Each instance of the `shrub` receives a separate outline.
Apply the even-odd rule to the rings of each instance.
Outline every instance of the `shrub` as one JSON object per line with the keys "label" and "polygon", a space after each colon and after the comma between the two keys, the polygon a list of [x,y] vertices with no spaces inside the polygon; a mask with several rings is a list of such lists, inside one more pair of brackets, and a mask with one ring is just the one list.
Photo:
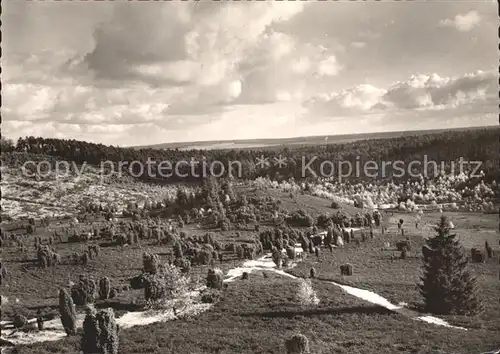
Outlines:
{"label": "shrub", "polygon": [[201,294],[201,302],[204,303],[216,303],[220,298],[220,292],[216,290],[212,289],[205,289]]}
{"label": "shrub", "polygon": [[341,275],[344,276],[352,276],[353,270],[353,268],[351,264],[344,264],[340,266]]}
{"label": "shrub", "polygon": [[203,239],[203,243],[207,244],[211,244],[210,245],[214,243],[214,237],[212,233],[206,233],[205,235],[204,233]]}
{"label": "shrub", "polygon": [[316,271],[314,267],[313,266],[310,270],[310,278],[315,278],[316,276]]}
{"label": "shrub", "polygon": [[302,279],[298,280],[300,281],[299,287],[296,296],[296,298],[300,303],[301,304],[305,306],[315,305],[319,304],[319,300],[312,286],[311,280],[309,279]]}
{"label": "shrub", "polygon": [[289,225],[311,227],[314,223],[314,219],[305,211],[301,209],[294,212],[289,216],[285,219]]}
{"label": "shrub", "polygon": [[317,217],[316,224],[317,226],[322,228],[326,228],[329,224],[331,222],[333,222],[332,216],[328,214],[321,214]]}
{"label": "shrub", "polygon": [[249,276],[248,272],[243,272],[242,274],[242,278],[240,279],[244,280],[246,280],[250,277]]}
{"label": "shrub", "polygon": [[83,265],[87,265],[89,261],[89,257],[90,259],[88,252],[86,252],[81,256],[81,260]]}
{"label": "shrub", "polygon": [[486,240],[485,242],[485,248],[486,254],[489,259],[493,258],[493,250],[492,248]]}
{"label": "shrub", "polygon": [[32,224],[28,224],[30,225],[27,225],[26,230],[27,233],[29,234],[33,234],[35,230],[35,228]]}
{"label": "shrub", "polygon": [[244,257],[244,250],[241,244],[237,244],[235,247],[235,252],[239,260],[242,260]]}
{"label": "shrub", "polygon": [[471,251],[471,258],[473,263],[483,263],[485,260],[485,255],[483,252],[476,248],[472,248]]}
{"label": "shrub", "polygon": [[167,293],[166,285],[165,281],[162,277],[158,276],[153,276],[148,278],[145,287],[145,293],[144,291],[146,301],[156,301],[166,297]]}
{"label": "shrub", "polygon": [[231,224],[230,220],[226,218],[227,219],[221,220],[219,221],[219,225],[218,225],[221,229],[221,231],[229,231],[231,228]]}
{"label": "shrub", "polygon": [[224,249],[224,246],[222,242],[218,240],[215,240],[213,244],[213,246],[216,251],[220,251]]}
{"label": "shrub", "polygon": [[411,250],[411,246],[410,241],[406,240],[404,240],[396,242],[396,247],[398,251],[402,251],[406,249],[407,251]]}
{"label": "shrub", "polygon": [[44,321],[41,313],[40,310],[38,310],[36,319],[37,323],[37,327],[39,331],[42,331],[44,327]]}
{"label": "shrub", "polygon": [[187,291],[187,287],[189,279],[183,276],[180,269],[172,265],[164,264],[160,272],[155,275],[145,275],[145,299],[149,302],[158,302],[161,300],[168,300],[174,298],[179,295],[184,295]]}
{"label": "shrub", "polygon": [[217,289],[218,290],[222,289],[223,285],[223,275],[221,270],[219,269],[209,269],[208,272],[206,280],[206,284],[207,288]]}
{"label": "shrub", "polygon": [[75,304],[81,306],[91,303],[93,303],[96,297],[97,287],[93,277],[81,275],[78,283],[72,286],[71,291],[71,296]]}
{"label": "shrub", "polygon": [[212,254],[213,254],[210,250],[206,249],[201,249],[197,254],[197,260],[198,264],[203,265],[209,265],[212,261]]}
{"label": "shrub", "polygon": [[130,287],[135,290],[145,288],[146,284],[148,280],[148,275],[146,274],[140,274],[130,279],[129,284],[130,282]]}
{"label": "shrub", "polygon": [[189,272],[191,268],[191,263],[188,258],[184,257],[182,258],[177,258],[175,259],[173,264],[177,267],[180,268],[182,273],[189,273]]}
{"label": "shrub", "polygon": [[87,314],[83,323],[83,334],[81,344],[82,350],[84,354],[118,354],[119,338],[119,328],[116,322],[113,310],[109,308],[96,313],[91,309]]}
{"label": "shrub", "polygon": [[109,278],[108,277],[104,277],[99,280],[99,298],[102,300],[106,300],[110,298],[111,287],[111,283]]}
{"label": "shrub", "polygon": [[1,260],[0,263],[0,286],[4,282],[7,276],[7,270],[4,263]]}
{"label": "shrub", "polygon": [[96,244],[92,245],[88,245],[88,250],[89,258],[92,259],[95,257],[98,257],[100,253],[100,246]]}
{"label": "shrub", "polygon": [[74,303],[71,297],[65,289],[60,289],[59,294],[59,308],[60,316],[63,327],[65,331],[68,336],[75,335],[76,333],[76,311]]}
{"label": "shrub", "polygon": [[272,257],[273,261],[276,265],[277,268],[281,268],[282,264],[282,254],[277,248],[273,248],[272,253]]}
{"label": "shrub", "polygon": [[286,341],[285,344],[287,354],[309,354],[310,352],[308,338],[301,334],[296,334]]}
{"label": "shrub", "polygon": [[180,242],[176,242],[173,247],[174,254],[175,258],[181,258],[183,257],[182,244],[181,246]]}
{"label": "shrub", "polygon": [[41,246],[38,248],[37,255],[39,265],[43,268],[49,267],[54,265],[57,264],[61,257],[54,252],[47,246]]}
{"label": "shrub", "polygon": [[16,314],[13,319],[13,324],[14,328],[23,328],[28,322],[27,318],[25,316],[18,314]]}
{"label": "shrub", "polygon": [[255,254],[255,250],[253,245],[251,245],[245,244],[243,247],[243,259],[247,259],[251,260],[254,259]]}
{"label": "shrub", "polygon": [[158,273],[158,269],[160,262],[159,256],[157,254],[153,254],[146,252],[143,255],[143,269],[145,273],[154,274]]}

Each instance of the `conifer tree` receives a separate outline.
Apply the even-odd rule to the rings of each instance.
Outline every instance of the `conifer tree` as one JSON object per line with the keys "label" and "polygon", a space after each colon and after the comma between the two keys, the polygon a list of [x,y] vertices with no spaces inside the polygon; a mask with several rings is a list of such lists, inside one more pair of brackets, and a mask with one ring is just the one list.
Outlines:
{"label": "conifer tree", "polygon": [[462,247],[457,239],[455,234],[450,234],[449,222],[445,216],[442,216],[439,224],[435,227],[436,235],[426,240],[426,244],[431,250],[424,255],[424,261],[422,282],[419,286],[420,292],[424,298],[425,306],[426,310],[435,314],[447,314],[470,315],[476,314],[481,311],[482,307],[477,295],[477,290],[476,281],[469,271],[467,258]]}

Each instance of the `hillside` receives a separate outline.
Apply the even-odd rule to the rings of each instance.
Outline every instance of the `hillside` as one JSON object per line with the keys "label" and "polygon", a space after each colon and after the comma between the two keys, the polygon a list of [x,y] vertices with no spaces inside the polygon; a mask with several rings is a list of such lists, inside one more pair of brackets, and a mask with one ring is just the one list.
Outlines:
{"label": "hillside", "polygon": [[[449,173],[454,163],[456,167],[462,158],[467,162],[465,170],[473,169],[471,161],[480,161],[487,180],[492,181],[499,172],[498,153],[498,138],[500,128],[482,128],[474,130],[452,131],[378,139],[367,139],[346,143],[296,146],[292,148],[285,147],[269,150],[261,148],[222,150],[175,150],[123,148],[79,141],[28,137],[18,140],[16,144],[1,146],[4,153],[15,152],[3,158],[6,164],[11,165],[26,160],[25,154],[43,154],[53,158],[82,164],[99,165],[105,162],[109,166],[114,166],[115,172],[120,169],[118,165],[122,162],[121,170],[129,170],[142,180],[166,183],[185,182],[189,181],[200,182],[200,176],[209,173],[235,177],[241,179],[253,179],[267,176],[277,180],[292,178],[296,180],[315,179],[309,170],[305,171],[305,164],[318,173],[323,164],[334,164],[334,177],[341,173],[345,179],[352,181],[367,180],[374,181],[396,179],[403,182],[411,179],[409,172],[395,178],[393,163],[400,160],[406,166],[415,161],[420,162],[415,172],[424,173],[425,161],[433,161]],[[342,163],[364,166],[369,161],[376,162],[381,170],[383,162],[391,162],[384,173],[379,173],[373,177],[364,172],[359,174],[350,173]],[[158,165],[163,162],[178,168],[178,173],[167,175],[160,173]],[[132,165],[133,160],[145,165],[147,161],[153,162],[151,173]],[[436,177],[437,171],[432,170],[427,173],[429,178]],[[269,162],[264,165],[258,162],[264,157]],[[278,158],[285,162],[284,164],[272,163]],[[236,169],[229,168],[236,161]],[[210,171],[211,166],[216,167],[215,172]],[[188,161],[196,163],[193,168]]]}
{"label": "hillside", "polygon": [[[119,339],[119,354],[148,353],[283,353],[285,341],[296,332],[306,335],[315,354],[380,352],[477,354],[500,347],[497,292],[499,243],[498,224],[498,185],[491,167],[474,176],[469,169],[463,173],[414,178],[403,182],[395,180],[273,178],[273,168],[245,178],[207,178],[152,181],[130,171],[118,171],[109,166],[98,166],[103,159],[146,158],[150,153],[157,157],[181,158],[185,152],[123,149],[72,141],[28,138],[2,154],[1,211],[2,285],[2,344],[25,354],[78,353],[85,330],[83,322],[89,306],[97,310],[111,309],[121,330],[110,337]],[[424,257],[423,246],[442,216],[448,217],[478,289],[485,311],[473,316],[449,313],[438,316],[423,309],[423,299],[418,289]],[[367,157],[382,151],[387,156],[434,154],[463,154],[469,159],[484,157],[492,166],[493,156],[486,148],[494,145],[492,132],[482,130],[414,137],[393,138],[386,141],[364,140],[354,144],[301,147],[287,154],[313,153],[329,158],[353,149]],[[64,288],[75,305],[75,334],[68,335],[62,325],[59,292]],[[243,150],[235,152],[210,151],[212,158],[250,158],[259,151]],[[22,166],[28,161],[49,163],[37,172],[33,167],[23,172]],[[70,156],[69,169],[55,169]],[[466,147],[459,139],[468,138]],[[473,145],[481,139],[485,145]]]}
{"label": "hillside", "polygon": [[[290,261],[280,274],[268,261],[260,261],[262,255],[255,255],[255,260],[247,261],[235,252],[239,246],[252,245],[257,236],[275,228],[266,210],[278,210],[288,215],[299,209],[316,218],[323,214],[335,215],[326,199],[298,193],[292,199],[288,192],[273,188],[255,188],[251,186],[235,187],[235,202],[244,196],[250,205],[260,206],[254,210],[260,221],[246,224],[232,224],[228,231],[208,225],[202,218],[193,218],[185,225],[166,219],[131,219],[127,217],[110,222],[100,218],[81,222],[77,227],[80,234],[97,229],[102,230],[89,239],[72,240],[65,238],[75,226],[68,222],[51,223],[47,226],[37,223],[35,233],[23,237],[24,250],[20,253],[14,244],[4,240],[2,265],[9,271],[2,287],[2,312],[5,320],[21,313],[29,318],[36,315],[38,310],[47,318],[45,330],[28,332],[1,339],[26,343],[39,340],[51,340],[19,346],[23,353],[34,354],[77,352],[79,336],[66,337],[58,324],[57,289],[78,283],[78,275],[83,274],[98,280],[105,276],[109,277],[113,288],[119,290],[115,299],[95,300],[97,309],[112,307],[123,328],[120,332],[120,353],[129,354],[145,351],[154,354],[169,352],[204,353],[282,353],[283,342],[297,330],[307,336],[315,353],[343,353],[381,351],[388,353],[408,352],[423,353],[479,353],[499,346],[495,335],[500,327],[497,316],[498,302],[494,301],[496,285],[496,258],[481,264],[472,264],[473,272],[477,275],[487,310],[477,319],[464,316],[440,316],[441,320],[448,321],[451,325],[465,327],[468,331],[415,321],[407,317],[419,309],[420,299],[415,285],[418,280],[422,240],[431,232],[428,226],[439,218],[439,212],[427,212],[423,214],[420,228],[413,227],[414,213],[383,214],[385,231],[375,226],[373,238],[330,251],[321,245],[318,258],[313,254]],[[203,284],[208,269],[215,266],[223,271],[228,285],[216,302],[184,315],[174,315],[170,309],[144,310],[144,291],[129,287],[130,278],[141,273],[143,252],[158,254],[162,263],[174,260],[175,242],[185,242],[188,247],[207,247],[203,243],[211,239],[222,259],[208,264],[197,264],[193,258],[189,274],[193,289]],[[487,239],[496,252],[500,251],[496,242],[497,215],[460,213],[448,213],[465,247],[481,247]],[[396,304],[406,303],[411,310],[405,315],[376,304],[351,296],[329,280],[371,291]],[[112,227],[127,235],[143,225],[164,229],[174,224],[174,237],[165,231],[160,241],[154,233],[141,235],[125,247],[113,241],[105,230]],[[52,247],[62,256],[63,263],[43,269],[38,266],[33,237],[40,237],[46,245],[54,232],[62,237],[53,239]],[[310,267],[316,268],[317,278],[312,280],[312,288],[320,303],[315,305],[297,296],[302,283],[282,274],[308,277]],[[401,218],[405,219],[406,237],[413,243],[406,259],[393,259],[398,241],[404,240],[395,222]],[[74,253],[82,254],[90,245],[100,245],[100,253],[85,263],[74,260]],[[338,267],[346,262],[354,265],[354,275],[339,276]],[[363,210],[344,204],[340,209],[352,215]],[[237,202],[226,211],[240,210]],[[296,227],[293,232],[303,232],[308,228]],[[291,230],[284,227],[287,237],[292,237]],[[254,231],[254,225],[261,225],[260,231]],[[250,273],[247,279],[242,275],[244,270]],[[4,328],[2,333],[11,333]]]}
{"label": "hillside", "polygon": [[[314,136],[307,136],[287,138],[267,139],[254,139],[211,141],[200,141],[184,142],[166,143],[142,146],[136,146],[133,148],[140,149],[150,148],[157,149],[178,149],[182,150],[203,149],[209,150],[218,149],[224,150],[235,149],[275,148],[293,148],[299,146],[314,145],[339,144],[371,139],[384,139],[424,135],[447,132],[451,129],[437,129],[433,130],[403,131],[380,132],[374,133]],[[468,127],[464,128],[454,128],[450,131],[473,131],[485,128],[483,127]]]}

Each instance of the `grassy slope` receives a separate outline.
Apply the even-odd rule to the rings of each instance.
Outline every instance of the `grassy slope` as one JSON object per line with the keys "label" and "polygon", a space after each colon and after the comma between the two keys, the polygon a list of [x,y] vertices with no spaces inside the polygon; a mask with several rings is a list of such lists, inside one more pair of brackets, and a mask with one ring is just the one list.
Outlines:
{"label": "grassy slope", "polygon": [[[314,309],[300,304],[293,297],[297,287],[295,281],[286,279],[265,279],[257,272],[247,281],[239,281],[230,285],[221,301],[213,309],[194,318],[150,325],[147,329],[138,327],[123,331],[120,336],[120,353],[149,353],[153,354],[180,353],[216,353],[223,354],[246,353],[284,353],[283,341],[294,332],[300,331],[310,339],[313,352],[317,354],[338,353],[477,353],[489,349],[496,344],[493,335],[477,329],[467,332],[424,324],[364,303],[344,293],[333,285],[315,281],[313,285],[322,303]],[[66,353],[75,351],[79,338],[72,338],[56,343],[42,343],[23,348],[23,354]]]}
{"label": "grassy slope", "polygon": [[[412,307],[419,307],[422,301],[417,285],[420,279],[422,263],[421,248],[424,242],[423,236],[433,233],[423,228],[415,229],[408,214],[396,214],[389,218],[389,230],[384,236],[376,229],[375,238],[359,245],[349,244],[344,250],[334,250],[332,255],[328,250],[323,250],[318,258],[313,256],[308,258],[291,271],[295,275],[307,277],[312,266],[316,269],[317,275],[320,279],[328,279],[349,285],[371,290],[385,297],[394,303],[406,302]],[[495,333],[500,333],[500,321],[497,316],[500,311],[500,305],[498,301],[498,256],[500,249],[498,245],[498,233],[494,230],[498,218],[494,215],[486,215],[459,213],[449,213],[455,225],[455,230],[465,247],[467,255],[471,247],[483,248],[486,239],[495,250],[496,256],[484,264],[470,264],[472,272],[477,276],[479,285],[481,290],[480,295],[487,310],[478,318],[471,318],[460,316],[450,316],[446,319],[453,324],[473,329],[464,335],[463,342],[473,342],[478,338],[482,338],[493,347],[500,347],[500,340],[490,340],[496,338]],[[398,259],[391,261],[391,254],[399,257],[399,251],[383,250],[384,244],[388,242],[393,246],[396,241],[404,239],[397,231],[397,227],[395,223],[400,218],[406,219],[407,227],[406,235],[410,236],[412,244],[412,249],[406,260]],[[349,263],[353,265],[354,273],[351,277],[340,277],[340,264]],[[440,213],[424,214],[423,221],[430,223],[437,221]]]}
{"label": "grassy slope", "polygon": [[[278,189],[256,190],[255,188],[245,187],[240,187],[237,192],[247,195],[247,196],[252,195],[263,197],[268,196],[281,200],[281,207],[289,212],[293,212],[299,209],[303,209],[316,218],[319,214],[329,213],[333,213],[337,211],[330,207],[332,201],[327,199],[305,194],[293,194],[293,199],[290,195],[290,192],[284,192]],[[361,213],[362,209],[346,204],[342,204],[341,209],[354,216],[357,213]]]}
{"label": "grassy slope", "polygon": [[[429,325],[387,312],[344,293],[335,286],[319,281],[314,281],[314,286],[322,302],[318,308],[312,309],[300,305],[292,298],[297,288],[295,281],[276,277],[264,278],[261,272],[251,275],[249,281],[238,281],[231,284],[222,301],[211,310],[198,317],[126,330],[121,333],[120,353],[284,353],[283,340],[298,329],[310,338],[314,353],[362,353],[373,352],[396,353],[478,353],[500,346],[497,335],[500,330],[498,297],[496,262],[473,266],[474,272],[479,275],[483,298],[486,299],[487,311],[481,318],[450,318],[451,323],[472,328],[466,332]],[[377,233],[376,238],[358,247],[351,245],[332,254],[322,249],[319,260],[310,256],[292,272],[307,277],[311,265],[315,267],[320,277],[346,281],[338,276],[338,266],[347,261],[353,264],[355,273],[347,282],[376,291],[394,302],[421,302],[416,288],[421,262],[418,252],[422,243],[423,229],[415,230],[411,223],[411,214],[396,214],[387,218],[390,226],[387,234],[383,237]],[[116,285],[124,285],[127,279],[140,272],[142,252],[147,248],[161,254],[165,261],[172,248],[148,245],[144,241],[142,247],[127,247],[122,250],[115,247],[102,248],[103,256],[90,262],[88,267],[67,265],[43,271],[23,260],[13,249],[3,251],[3,257],[9,271],[9,278],[1,293],[12,301],[2,307],[3,317],[20,310],[13,300],[17,297],[24,308],[22,312],[32,316],[39,306],[56,313],[58,287],[67,285],[69,277],[74,281],[80,273],[90,272],[97,278],[104,275],[110,276]],[[482,246],[486,237],[493,241],[489,243],[498,249],[496,238],[497,219],[495,215],[457,213],[452,215],[458,232],[466,245]],[[404,218],[417,253],[411,252],[408,259],[390,263],[390,252],[380,250],[384,243],[397,241],[395,220]],[[293,201],[287,194],[277,191],[257,192],[281,198],[283,208],[291,211],[301,207],[313,214],[331,211],[328,201],[320,198],[300,195]],[[74,353],[79,338],[72,338],[57,342],[36,344],[22,349],[22,353]],[[121,313],[126,309],[134,309],[134,303],[143,296],[139,290],[121,294],[111,305]],[[67,254],[81,248],[81,244],[57,244],[58,253]],[[217,233],[217,237],[227,241],[234,240],[234,232]],[[221,268],[228,269],[237,263],[228,254]],[[422,223],[436,221],[439,214],[426,214]],[[190,234],[202,234],[206,230],[197,230],[194,224],[185,229]],[[251,239],[252,232],[243,232],[240,241]],[[206,274],[206,268],[194,269],[194,276]],[[360,210],[346,205],[350,214]],[[28,259],[33,258],[34,253],[32,248]],[[33,246],[29,239],[25,245]]]}

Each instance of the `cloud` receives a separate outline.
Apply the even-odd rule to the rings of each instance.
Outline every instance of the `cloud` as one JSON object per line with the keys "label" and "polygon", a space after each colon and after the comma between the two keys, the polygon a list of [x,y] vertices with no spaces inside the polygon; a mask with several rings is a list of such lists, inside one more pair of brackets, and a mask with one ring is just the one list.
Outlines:
{"label": "cloud", "polygon": [[453,27],[460,31],[465,32],[471,31],[475,27],[479,25],[481,18],[477,11],[470,11],[463,15],[458,14],[452,19],[445,19],[440,21],[440,26],[445,27]]}
{"label": "cloud", "polygon": [[365,47],[366,46],[366,42],[356,41],[350,43],[351,47],[358,49],[361,49]]}
{"label": "cloud", "polygon": [[[109,80],[119,82],[138,82],[157,87],[168,86],[184,87],[185,95],[169,105],[168,114],[197,114],[233,102],[243,95],[241,103],[253,100],[251,91],[258,91],[262,89],[261,85],[268,85],[265,100],[275,101],[282,97],[280,85],[273,85],[272,79],[266,79],[282,59],[298,64],[286,66],[286,70],[302,74],[307,72],[301,72],[300,56],[306,57],[311,54],[306,47],[299,51],[293,38],[274,32],[270,28],[274,25],[288,20],[304,10],[306,3],[295,3],[282,6],[274,1],[253,4],[243,3],[173,3],[168,6],[154,6],[137,8],[135,4],[117,4],[109,21],[101,24],[94,33],[95,47],[80,60],[81,65],[90,70],[98,80]],[[334,56],[321,64],[320,74],[335,75],[337,65]],[[314,59],[324,59],[317,54]]]}
{"label": "cloud", "polygon": [[438,111],[454,109],[466,109],[472,112],[481,112],[490,113],[494,112],[496,106],[498,74],[494,72],[476,71],[476,72],[456,77],[441,77],[436,74],[425,75],[425,74],[411,76],[408,80],[395,82],[386,88],[380,88],[369,85],[358,85],[353,88],[344,90],[338,93],[323,94],[312,98],[305,102],[305,106],[309,108],[308,117],[342,117],[386,113],[398,111],[419,110]]}
{"label": "cloud", "polygon": [[166,6],[143,6],[143,4],[117,4],[110,21],[102,24],[94,33],[95,48],[85,56],[85,62],[98,78],[121,80],[126,79],[149,82],[153,79],[164,80],[169,83],[176,82],[181,84],[190,83],[206,86],[218,85],[229,77],[231,81],[237,78],[236,67],[256,44],[269,26],[289,19],[304,9],[304,3],[298,3],[288,6],[278,6],[273,2],[265,2],[257,4],[237,3],[173,3]]}
{"label": "cloud", "polygon": [[[81,125],[134,124],[156,121],[176,122],[179,116],[198,116],[202,119],[222,113],[245,91],[260,90],[259,85],[271,83],[265,80],[252,83],[251,73],[261,70],[267,74],[273,70],[281,59],[296,63],[285,68],[299,76],[316,69],[300,63],[301,58],[308,59],[314,50],[305,45],[301,47],[304,51],[297,50],[295,40],[287,35],[274,32],[269,28],[274,24],[288,20],[305,9],[304,2],[280,6],[273,2],[250,4],[244,3],[177,3],[146,6],[134,4],[115,4],[91,33],[94,44],[76,56],[73,51],[44,51],[28,56],[9,53],[6,63],[8,68],[4,88],[4,119],[11,121],[54,121]],[[267,98],[271,101],[290,99],[290,91],[283,92],[280,85],[269,88],[270,93]],[[331,58],[322,64],[327,74],[336,70]],[[313,59],[324,59],[317,50]],[[255,61],[249,60],[250,53]],[[281,76],[288,75],[282,70]]]}
{"label": "cloud", "polygon": [[322,46],[298,41],[291,36],[277,31],[270,31],[262,36],[258,44],[245,60],[240,64],[240,70],[242,77],[242,90],[241,97],[236,102],[242,104],[257,104],[278,101],[301,100],[311,94],[308,88],[313,87],[315,81],[330,77],[335,76],[341,71],[342,65],[338,62],[334,52]]}
{"label": "cloud", "polygon": [[397,82],[392,85],[382,99],[381,103],[394,108],[401,109],[431,108],[442,107],[454,107],[475,102],[481,103],[492,98],[497,90],[497,74],[493,72],[476,71],[476,72],[457,77],[441,77],[437,74],[427,75],[415,75],[405,82]]}
{"label": "cloud", "polygon": [[338,93],[322,94],[305,101],[305,106],[309,108],[311,117],[329,117],[354,115],[367,112],[380,102],[380,100],[387,91],[370,85],[359,85],[353,88],[344,90]]}
{"label": "cloud", "polygon": [[[16,136],[28,134],[72,138],[115,144],[143,144],[177,140],[201,140],[237,137],[242,138],[313,134],[329,131],[328,124],[335,120],[335,128],[378,130],[389,125],[409,123],[419,118],[430,125],[452,119],[466,120],[496,112],[496,76],[489,71],[460,75],[480,68],[493,69],[497,60],[495,27],[498,19],[491,15],[491,4],[428,4],[426,16],[416,16],[415,5],[397,6],[382,10],[375,4],[336,4],[332,6],[310,6],[308,2],[266,2],[162,2],[138,3],[106,2],[97,7],[72,2],[58,3],[43,3],[8,2],[1,17],[4,34],[2,68],[4,133]],[[465,42],[459,31],[435,31],[435,24],[446,17],[466,28],[466,13],[471,10],[478,11],[473,40]],[[419,72],[440,74],[410,76]],[[399,19],[392,26],[385,26],[395,19]]]}

